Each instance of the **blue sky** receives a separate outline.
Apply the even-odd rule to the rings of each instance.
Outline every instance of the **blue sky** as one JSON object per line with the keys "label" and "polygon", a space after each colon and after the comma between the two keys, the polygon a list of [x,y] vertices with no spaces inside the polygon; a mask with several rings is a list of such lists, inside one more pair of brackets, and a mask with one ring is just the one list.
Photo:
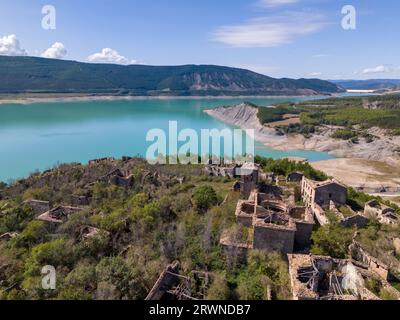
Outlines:
{"label": "blue sky", "polygon": [[[400,78],[400,22],[398,18],[400,10],[400,1],[396,0],[225,0],[48,0],[2,0],[0,4],[0,54],[40,56],[90,62],[141,63],[154,65],[213,64],[246,68],[275,77],[316,77],[326,79]],[[355,30],[344,30],[341,24],[343,16],[341,9],[349,4],[356,8],[357,25]],[[46,30],[42,28],[42,9],[43,5],[53,5],[56,10],[56,30]]]}

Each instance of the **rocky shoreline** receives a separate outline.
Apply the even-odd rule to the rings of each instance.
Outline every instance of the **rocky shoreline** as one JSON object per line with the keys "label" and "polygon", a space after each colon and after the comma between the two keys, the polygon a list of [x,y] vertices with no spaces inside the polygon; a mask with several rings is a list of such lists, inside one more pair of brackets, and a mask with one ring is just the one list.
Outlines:
{"label": "rocky shoreline", "polygon": [[365,138],[360,138],[358,143],[342,140],[338,140],[331,137],[336,128],[325,126],[320,128],[319,133],[307,138],[302,135],[281,135],[273,128],[261,124],[258,118],[258,108],[250,104],[243,103],[235,106],[220,107],[203,111],[214,118],[229,125],[237,126],[242,129],[254,129],[254,139],[262,143],[269,148],[282,151],[295,150],[303,150],[325,152],[337,158],[332,160],[313,164],[320,169],[349,185],[361,190],[366,190],[371,193],[379,193],[388,190],[392,192],[400,192],[400,137],[394,137],[386,135],[384,130],[377,128],[371,128],[368,132],[377,138],[368,143]]}

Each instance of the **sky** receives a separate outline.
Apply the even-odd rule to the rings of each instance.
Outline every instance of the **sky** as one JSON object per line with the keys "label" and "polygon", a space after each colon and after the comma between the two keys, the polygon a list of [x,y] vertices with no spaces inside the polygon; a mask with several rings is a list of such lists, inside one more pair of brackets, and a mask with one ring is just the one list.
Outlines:
{"label": "sky", "polygon": [[337,79],[355,79],[400,78],[400,1],[394,0],[158,0],[0,0],[0,55],[24,55],[102,63],[163,65],[210,64],[244,68],[274,77]]}

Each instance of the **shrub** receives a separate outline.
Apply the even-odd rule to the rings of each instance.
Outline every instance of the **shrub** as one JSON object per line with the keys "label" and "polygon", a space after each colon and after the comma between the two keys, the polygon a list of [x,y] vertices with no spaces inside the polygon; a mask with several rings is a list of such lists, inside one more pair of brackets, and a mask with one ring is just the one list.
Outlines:
{"label": "shrub", "polygon": [[192,199],[193,203],[196,208],[198,212],[203,213],[205,212],[213,206],[217,204],[218,204],[218,197],[216,191],[210,186],[200,186],[195,189],[193,193]]}

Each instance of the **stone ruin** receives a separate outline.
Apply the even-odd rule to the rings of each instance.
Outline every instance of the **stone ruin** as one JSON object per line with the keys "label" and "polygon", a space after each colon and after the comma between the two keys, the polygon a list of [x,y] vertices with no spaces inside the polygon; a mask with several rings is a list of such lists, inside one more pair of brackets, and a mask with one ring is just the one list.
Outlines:
{"label": "stone ruin", "polygon": [[272,194],[261,193],[253,191],[248,200],[241,200],[238,202],[235,214],[238,223],[252,230],[252,239],[251,243],[233,243],[227,236],[223,236],[220,241],[221,245],[228,248],[234,246],[245,251],[249,249],[256,249],[270,251],[278,251],[285,255],[294,251],[299,251],[306,250],[310,244],[311,235],[314,224],[314,220],[311,212],[304,207],[298,207],[287,204],[279,198],[278,199]]}
{"label": "stone ruin", "polygon": [[[366,216],[355,212],[347,205],[347,187],[335,180],[329,180],[322,182],[314,181],[303,177],[301,184],[301,190],[303,201],[307,207],[311,210],[319,224],[322,226],[329,224],[331,222],[327,212],[328,211],[335,216],[341,226],[346,227],[356,226],[359,228],[364,228],[368,224],[369,220]],[[352,214],[346,218],[339,210],[340,207],[346,207]]]}
{"label": "stone ruin", "polygon": [[223,177],[228,177],[232,179],[239,179],[234,184],[233,189],[234,191],[241,192],[243,196],[248,197],[251,192],[256,187],[259,180],[260,171],[260,167],[256,164],[250,162],[246,162],[242,164],[222,164],[218,165],[214,164],[210,164],[206,165],[205,169],[205,173],[210,176]]}
{"label": "stone ruin", "polygon": [[293,296],[294,300],[380,300],[376,295],[366,288],[365,281],[369,276],[361,269],[353,265],[350,261],[321,256],[306,255],[288,254],[289,266],[289,273]]}
{"label": "stone ruin", "polygon": [[376,200],[373,200],[366,203],[364,211],[364,215],[367,217],[371,217],[377,219],[380,223],[384,224],[393,225],[398,223],[399,222],[399,218],[394,209],[380,203]]}
{"label": "stone ruin", "polygon": [[157,281],[151,290],[148,294],[145,300],[155,301],[156,300],[166,301],[177,300],[197,300],[192,297],[191,286],[191,281],[189,277],[186,277],[179,274],[180,269],[180,265],[177,261],[172,264],[167,266],[167,268],[162,272]]}
{"label": "stone ruin", "polygon": [[387,281],[392,281],[397,279],[392,272],[392,268],[399,270],[399,265],[395,266],[391,265],[391,267],[384,262],[375,257],[366,250],[363,247],[360,243],[354,240],[352,244],[350,245],[349,249],[351,258],[353,259],[353,263],[357,264],[361,268],[368,270],[374,273],[379,276],[382,280]]}
{"label": "stone ruin", "polygon": [[38,216],[36,219],[37,220],[45,222],[48,227],[50,231],[54,231],[58,226],[62,224],[67,220],[69,215],[82,211],[82,209],[78,207],[64,206],[58,206]]}

